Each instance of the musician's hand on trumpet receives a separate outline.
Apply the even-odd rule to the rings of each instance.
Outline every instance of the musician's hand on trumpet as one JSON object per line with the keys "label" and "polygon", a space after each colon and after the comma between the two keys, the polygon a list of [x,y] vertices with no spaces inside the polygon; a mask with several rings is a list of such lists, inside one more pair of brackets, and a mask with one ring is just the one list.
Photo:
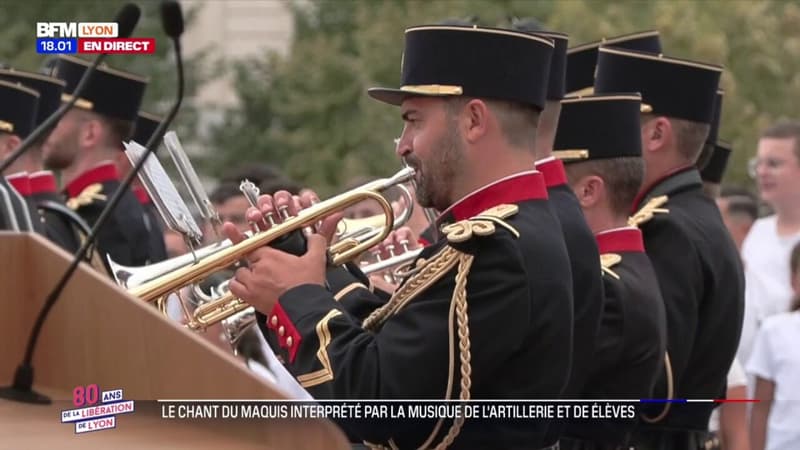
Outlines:
{"label": "musician's hand on trumpet", "polygon": [[[238,269],[228,288],[232,293],[265,314],[269,314],[279,297],[292,288],[305,284],[325,285],[328,243],[335,232],[337,223],[342,217],[342,213],[334,213],[322,219],[318,224],[316,230],[306,236],[307,251],[304,255],[298,256],[267,246],[258,248],[246,256],[248,267]],[[314,192],[306,192],[296,200],[289,192],[279,191],[274,196],[263,195],[258,198],[258,208],[250,208],[247,212],[247,219],[262,232],[297,214],[317,201]],[[222,230],[235,245],[247,238],[231,223],[225,223]]]}

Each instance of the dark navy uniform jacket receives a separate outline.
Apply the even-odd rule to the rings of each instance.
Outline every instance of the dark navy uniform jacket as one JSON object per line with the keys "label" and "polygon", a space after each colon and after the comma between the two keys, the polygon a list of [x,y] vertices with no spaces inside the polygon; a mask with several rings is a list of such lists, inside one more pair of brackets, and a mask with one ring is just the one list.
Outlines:
{"label": "dark navy uniform jacket", "polygon": [[[634,204],[634,211],[646,210],[649,202],[658,202],[659,196],[666,196],[666,203],[660,206],[669,213],[657,213],[640,225],[648,254],[656,272],[667,315],[667,347],[671,363],[675,387],[674,398],[724,399],[728,371],[737,350],[743,316],[744,294],[744,277],[739,255],[713,200],[703,193],[700,175],[694,167],[686,167],[676,171],[642,191]],[[673,407],[665,418],[654,426],[706,431],[713,404],[702,403],[684,407]],[[662,398],[666,395],[665,383],[659,381],[654,396]],[[649,427],[645,425],[642,432],[646,434]]]}
{"label": "dark navy uniform jacket", "polygon": [[[421,253],[415,273],[406,278],[390,300],[362,320],[350,313],[328,288],[317,285],[302,285],[285,292],[268,316],[267,328],[273,339],[273,350],[287,362],[287,367],[316,398],[364,399],[459,399],[465,394],[462,378],[463,370],[470,375],[469,399],[531,399],[560,397],[565,388],[571,362],[572,308],[572,282],[564,274],[569,272],[569,262],[559,224],[548,206],[544,178],[533,170],[502,179],[462,199],[441,216],[441,238]],[[505,421],[480,426],[467,419],[451,448],[536,448],[553,442],[545,442],[546,421]],[[435,446],[451,428],[448,420],[434,433],[435,421],[423,427],[417,420],[412,427],[393,422],[390,426],[365,426],[347,431],[366,441],[415,448],[429,440]],[[469,334],[469,358],[463,350],[463,334]],[[370,295],[368,289],[354,288],[349,294]]]}
{"label": "dark navy uniform jacket", "polygon": [[[152,261],[148,245],[149,235],[143,219],[144,211],[132,192],[126,191],[110,218],[100,230],[96,243],[102,259],[105,261],[108,254],[116,263],[131,266],[142,266]],[[65,188],[68,197],[67,205],[75,211],[92,227],[106,205],[120,185],[116,167],[110,162],[99,165],[80,175]]]}
{"label": "dark navy uniform jacket", "polygon": [[593,235],[586,221],[579,203],[568,183],[562,160],[554,158],[536,162],[536,168],[545,176],[551,207],[561,226],[564,241],[569,255],[572,278],[574,311],[573,342],[573,362],[567,394],[575,396],[581,393],[589,371],[595,356],[596,335],[600,324],[601,313],[603,306],[603,286],[598,248]]}
{"label": "dark navy uniform jacket", "polygon": [[[605,298],[601,324],[597,337],[595,352],[581,398],[593,399],[632,399],[651,398],[657,377],[662,373],[666,344],[666,323],[665,310],[654,269],[645,251],[641,231],[633,226],[605,231],[597,234],[596,239],[601,255]],[[636,426],[636,417],[629,420],[613,420],[572,422],[564,433],[569,437],[603,444],[624,445],[629,432]]]}

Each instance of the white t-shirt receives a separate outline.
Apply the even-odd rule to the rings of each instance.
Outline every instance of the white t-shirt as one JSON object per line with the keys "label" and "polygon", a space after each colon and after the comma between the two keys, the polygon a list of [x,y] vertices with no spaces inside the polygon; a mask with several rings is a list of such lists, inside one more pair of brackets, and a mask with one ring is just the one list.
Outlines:
{"label": "white t-shirt", "polygon": [[[743,367],[738,358],[734,358],[727,376],[727,389],[739,386],[747,386],[747,378]],[[713,432],[719,431],[720,426],[719,421],[719,415],[720,407],[718,407],[713,410],[709,420],[709,430]]]}
{"label": "white t-shirt", "polygon": [[800,232],[790,236],[779,237],[777,233],[777,219],[774,215],[756,220],[742,245],[742,257],[745,267],[745,308],[744,321],[738,354],[741,361],[748,361],[756,333],[761,323],[770,316],[788,311],[793,294],[790,283],[790,253],[795,244],[800,241]]}
{"label": "white t-shirt", "polygon": [[765,320],[756,337],[751,357],[747,365],[748,374],[775,382],[774,398],[768,420],[766,450],[800,450],[800,348],[797,344],[800,340],[800,311],[776,315]]}

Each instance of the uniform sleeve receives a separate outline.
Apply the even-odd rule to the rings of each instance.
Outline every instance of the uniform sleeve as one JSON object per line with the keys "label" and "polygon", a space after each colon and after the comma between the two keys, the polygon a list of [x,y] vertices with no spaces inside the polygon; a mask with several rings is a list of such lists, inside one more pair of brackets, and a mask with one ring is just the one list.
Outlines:
{"label": "uniform sleeve", "polygon": [[772,327],[768,326],[770,324],[765,324],[757,333],[749,360],[747,364],[747,372],[751,374],[773,382],[775,378],[775,356],[772,345]]}
{"label": "uniform sleeve", "polygon": [[326,282],[329,290],[342,307],[359,321],[363,321],[368,315],[388,301],[390,295],[372,286],[369,279],[355,265],[349,264],[343,267],[330,268],[326,275]]}
{"label": "uniform sleeve", "polygon": [[693,243],[685,233],[674,222],[671,217],[667,216],[647,223],[644,231],[645,249],[652,262],[657,277],[665,307],[667,322],[667,347],[671,362],[675,386],[680,386],[683,374],[686,370],[695,339],[698,325],[698,316],[703,288],[703,271]]}

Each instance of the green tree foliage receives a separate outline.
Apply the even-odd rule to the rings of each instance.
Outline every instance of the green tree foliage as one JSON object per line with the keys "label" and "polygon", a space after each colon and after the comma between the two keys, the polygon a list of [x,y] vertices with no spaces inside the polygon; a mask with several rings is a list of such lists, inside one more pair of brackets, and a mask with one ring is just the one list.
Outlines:
{"label": "green tree foliage", "polygon": [[560,1],[488,0],[317,0],[294,4],[296,31],[288,56],[268,55],[237,67],[237,90],[242,102],[241,107],[227,113],[223,125],[214,134],[215,153],[208,168],[213,171],[246,160],[271,162],[284,168],[290,175],[328,194],[336,191],[356,174],[386,175],[400,168],[392,140],[403,128],[397,109],[371,100],[365,93],[368,86],[398,86],[404,29],[409,26],[436,22],[446,18],[477,16],[481,25],[504,26],[511,17],[536,17],[550,29],[569,33],[572,45],[652,28],[660,30],[665,54],[725,65],[722,87],[726,90],[721,138],[733,142],[735,152],[726,180],[746,182],[745,161],[752,156],[759,131],[780,117],[800,117],[800,105],[795,96],[800,90],[800,3],[796,1],[618,1],[578,0]]}
{"label": "green tree foliage", "polygon": [[[39,71],[51,56],[36,54],[36,22],[67,22],[112,21],[117,12],[127,2],[122,0],[74,0],[62,1],[40,0],[16,1],[1,1],[0,14],[0,63],[22,70]],[[151,55],[109,55],[104,62],[110,66],[150,77],[142,109],[157,114],[165,114],[172,102],[176,91],[176,77],[172,43],[162,30],[159,6],[160,2],[155,0],[136,1],[141,9],[141,17],[132,37],[153,37],[156,41],[156,52]],[[202,53],[185,62],[186,82],[186,94],[189,98],[197,87],[208,76],[200,70],[205,57]],[[185,131],[181,135],[191,135],[188,130],[193,130],[198,114],[186,101],[174,125]],[[191,24],[193,12],[184,9],[184,21],[187,27]]]}

